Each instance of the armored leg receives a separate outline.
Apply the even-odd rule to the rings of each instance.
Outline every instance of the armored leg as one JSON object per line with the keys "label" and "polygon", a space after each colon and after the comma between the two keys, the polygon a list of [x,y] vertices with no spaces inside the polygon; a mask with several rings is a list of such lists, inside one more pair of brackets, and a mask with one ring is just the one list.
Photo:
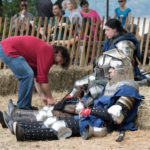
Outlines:
{"label": "armored leg", "polygon": [[56,133],[53,129],[49,128],[39,129],[29,129],[20,127],[17,123],[15,128],[16,132],[16,137],[17,141],[21,141],[32,140],[52,140],[57,139],[57,137]]}
{"label": "armored leg", "polygon": [[79,124],[79,120],[74,120],[76,119],[69,117],[65,117],[67,118],[59,118],[65,121],[69,129],[70,128],[72,131],[72,136],[79,136],[80,134]]}
{"label": "armored leg", "polygon": [[16,137],[18,141],[31,140],[47,140],[60,139],[64,139],[71,136],[72,132],[66,125],[66,123],[62,120],[59,121],[56,121],[50,125],[50,128],[43,127],[43,125],[41,124],[37,126],[39,127],[35,129],[34,124],[32,123],[28,124],[28,128],[24,128],[23,126],[21,127],[18,122],[14,123],[14,128],[16,135]]}
{"label": "armored leg", "polygon": [[19,109],[14,106],[12,100],[9,100],[8,105],[8,109],[10,117],[15,121],[32,121],[30,122],[35,121],[36,121],[36,115],[38,111],[28,110]]}

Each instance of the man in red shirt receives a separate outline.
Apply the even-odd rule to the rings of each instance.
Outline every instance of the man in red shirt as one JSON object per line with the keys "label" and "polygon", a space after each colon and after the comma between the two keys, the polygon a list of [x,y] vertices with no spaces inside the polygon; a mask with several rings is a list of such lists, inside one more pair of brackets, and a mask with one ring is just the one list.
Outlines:
{"label": "man in red shirt", "polygon": [[52,46],[43,41],[38,38],[31,36],[13,36],[15,37],[10,37],[4,40],[0,43],[0,58],[2,61],[4,63],[10,68],[19,81],[19,90],[18,99],[16,107],[18,108],[25,109],[32,109],[31,103],[33,87],[34,83],[37,90],[41,98],[46,105],[54,105],[55,103],[52,95],[51,92],[48,81],[48,74],[50,69],[53,64],[60,65],[64,68],[66,68],[69,66],[70,58],[68,51],[65,47],[59,46]]}

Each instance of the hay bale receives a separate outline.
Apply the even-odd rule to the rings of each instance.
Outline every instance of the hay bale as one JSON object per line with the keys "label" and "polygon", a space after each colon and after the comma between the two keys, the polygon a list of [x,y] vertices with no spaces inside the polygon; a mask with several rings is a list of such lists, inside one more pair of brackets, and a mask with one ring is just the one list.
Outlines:
{"label": "hay bale", "polygon": [[140,93],[145,96],[145,98],[141,104],[138,110],[138,113],[136,121],[136,126],[140,129],[149,129],[150,131],[150,118],[149,120],[150,116],[150,93],[147,91],[149,91],[149,87],[140,87]]}
{"label": "hay bale", "polygon": [[91,73],[92,72],[92,68],[91,66],[83,68],[84,67],[75,67],[73,66],[71,67],[67,70],[62,69],[59,67],[55,67],[57,66],[53,67],[52,68],[49,75],[49,79],[51,87],[51,90],[54,91],[62,92],[67,90],[71,90],[73,87],[75,81],[82,78],[83,77]]}
{"label": "hay bale", "polygon": [[17,92],[18,88],[18,81],[13,74],[9,69],[4,69],[0,71],[0,95],[4,95],[13,94]]}
{"label": "hay bale", "polygon": [[[89,66],[84,68],[79,67],[75,67],[71,66],[68,70],[61,69],[61,68],[57,66],[53,66],[50,71],[50,72],[48,76],[50,82],[50,86],[52,91],[62,92],[68,90],[70,90],[73,86],[75,81],[82,78],[84,76],[91,73],[92,71],[92,66]],[[0,95],[4,95],[15,94],[18,90],[18,81],[15,77],[11,71],[12,70],[6,69],[4,69],[0,71]]]}

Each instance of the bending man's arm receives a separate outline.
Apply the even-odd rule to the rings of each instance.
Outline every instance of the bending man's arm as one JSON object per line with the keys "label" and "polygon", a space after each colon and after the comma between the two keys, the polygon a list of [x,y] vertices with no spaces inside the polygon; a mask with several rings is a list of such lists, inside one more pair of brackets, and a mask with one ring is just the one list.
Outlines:
{"label": "bending man's arm", "polygon": [[51,93],[51,91],[48,83],[40,83],[36,82],[36,79],[34,79],[36,89],[44,103],[44,104],[49,105],[54,105],[55,103]]}

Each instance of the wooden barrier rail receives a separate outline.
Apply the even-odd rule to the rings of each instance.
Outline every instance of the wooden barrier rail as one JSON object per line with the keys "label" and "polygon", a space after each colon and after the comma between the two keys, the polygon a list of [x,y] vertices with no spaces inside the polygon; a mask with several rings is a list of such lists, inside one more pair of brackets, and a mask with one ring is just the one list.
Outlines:
{"label": "wooden barrier rail", "polygon": [[[47,43],[61,45],[65,46],[69,49],[70,53],[71,59],[70,65],[80,66],[83,67],[91,64],[98,59],[101,53],[103,42],[103,41],[108,38],[105,37],[103,27],[104,29],[104,23],[105,19],[106,18],[102,17],[102,22],[101,26],[98,19],[95,25],[94,18],[91,20],[89,19],[85,20],[83,19],[81,24],[80,33],[78,33],[79,20],[78,19],[75,25],[73,24],[74,20],[74,17],[71,22],[70,24],[68,17],[65,21],[64,17],[55,19],[55,20],[52,18],[51,17],[49,21],[48,18],[45,18],[44,25],[45,26],[41,27],[42,18],[37,19],[35,16],[33,20],[32,21],[32,27],[31,24],[31,20],[29,17],[27,23],[24,18],[22,21],[22,25],[20,27],[19,22],[17,18],[15,30],[12,30],[13,23],[13,19],[11,17],[10,19],[6,17],[2,19],[0,16],[0,40],[3,40],[8,37],[12,36],[21,35],[21,36],[26,35],[31,35],[40,38]],[[142,35],[140,37],[138,33],[139,31],[139,26],[141,19],[137,17],[137,22],[135,22],[135,18],[133,17],[132,16],[130,28],[130,32],[133,32],[134,28],[134,24],[137,27],[135,33],[136,38],[140,41],[140,51],[143,58],[141,65],[146,65],[146,63],[150,53],[150,23],[149,25],[149,29],[147,35],[144,34],[145,30],[146,17],[143,21],[142,31]],[[6,67],[0,60],[0,65],[1,69]],[[125,25],[125,29],[127,29],[128,28],[127,19]],[[95,26],[95,34],[93,31],[93,27]]]}

